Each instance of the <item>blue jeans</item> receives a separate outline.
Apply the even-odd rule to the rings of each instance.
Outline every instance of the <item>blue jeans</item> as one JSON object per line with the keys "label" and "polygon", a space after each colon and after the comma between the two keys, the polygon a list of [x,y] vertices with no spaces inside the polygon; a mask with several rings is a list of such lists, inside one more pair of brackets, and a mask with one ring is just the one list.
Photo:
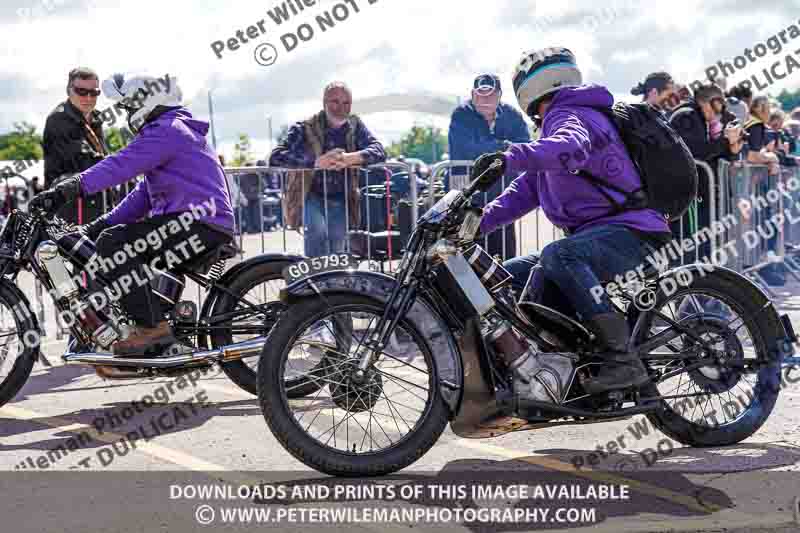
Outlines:
{"label": "blue jeans", "polygon": [[345,252],[346,246],[347,230],[345,200],[345,196],[329,196],[326,202],[321,195],[309,194],[305,197],[304,216],[304,252],[306,256],[313,257]]}
{"label": "blue jeans", "polygon": [[653,252],[654,248],[625,227],[614,225],[606,225],[588,229],[545,246],[540,256],[534,255],[515,258],[504,263],[504,267],[513,275],[512,286],[518,295],[523,290],[533,267],[539,264],[542,268],[544,286],[539,291],[542,297],[537,303],[551,307],[565,314],[574,316],[577,312],[582,319],[586,320],[598,314],[607,313],[614,310],[605,291],[597,297],[592,293],[592,289],[614,279],[615,275],[622,275],[646,263],[646,257]]}

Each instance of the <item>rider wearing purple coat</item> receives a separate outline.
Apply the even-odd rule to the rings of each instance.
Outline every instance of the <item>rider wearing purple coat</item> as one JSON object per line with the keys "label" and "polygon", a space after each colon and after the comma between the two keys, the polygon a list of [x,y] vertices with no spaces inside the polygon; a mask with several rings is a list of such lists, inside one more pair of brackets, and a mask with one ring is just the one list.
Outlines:
{"label": "rider wearing purple coat", "polygon": [[96,243],[98,259],[86,270],[93,276],[99,273],[113,284],[105,290],[110,301],[118,300],[137,326],[127,339],[117,341],[112,348],[115,355],[143,355],[156,354],[175,340],[163,308],[150,289],[149,282],[158,270],[168,270],[208,253],[232,240],[234,224],[233,211],[223,171],[216,155],[207,142],[208,123],[194,119],[181,104],[182,94],[175,78],[168,75],[161,78],[146,76],[128,77],[116,75],[103,83],[103,92],[118,103],[114,106],[127,111],[129,128],[138,135],[127,147],[100,162],[78,176],[63,181],[54,188],[41,193],[31,201],[31,209],[51,210],[52,206],[119,185],[139,176],[143,176],[133,191],[110,213],[79,229]]}
{"label": "rider wearing purple coat", "polygon": [[[609,108],[614,98],[605,88],[595,85],[584,85],[573,54],[565,48],[548,48],[525,54],[514,76],[514,89],[521,107],[542,129],[541,139],[530,143],[513,145],[508,151],[484,155],[476,162],[473,172],[479,174],[498,159],[502,165],[488,172],[524,174],[513,181],[498,198],[485,207],[480,232],[488,233],[540,207],[551,222],[565,231],[569,236],[545,246],[540,255],[515,258],[503,264],[512,275],[514,288],[521,290],[531,276],[527,295],[539,303],[580,319],[597,335],[606,350],[598,356],[606,361],[599,371],[584,387],[589,394],[640,386],[649,380],[647,372],[637,355],[626,350],[631,331],[623,314],[616,313],[601,285],[646,263],[646,257],[672,237],[664,215],[652,209],[630,210],[612,214],[612,204],[592,183],[576,174],[581,171],[603,178],[628,191],[641,188],[641,180],[615,128],[602,112],[592,108]],[[536,368],[532,359],[511,364],[524,384],[526,369]],[[620,204],[624,203],[625,195],[612,190],[604,191]]]}

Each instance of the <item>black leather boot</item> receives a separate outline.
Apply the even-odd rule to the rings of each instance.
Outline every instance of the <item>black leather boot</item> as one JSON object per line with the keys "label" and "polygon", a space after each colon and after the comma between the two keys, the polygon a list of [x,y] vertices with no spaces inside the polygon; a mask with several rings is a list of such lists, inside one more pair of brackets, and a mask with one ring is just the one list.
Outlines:
{"label": "black leather boot", "polygon": [[599,355],[605,362],[595,376],[583,385],[588,394],[595,394],[612,390],[641,386],[649,381],[646,369],[636,353],[628,352],[627,345],[630,335],[630,328],[624,315],[612,312],[596,315],[589,320],[589,325],[604,346],[608,351]]}

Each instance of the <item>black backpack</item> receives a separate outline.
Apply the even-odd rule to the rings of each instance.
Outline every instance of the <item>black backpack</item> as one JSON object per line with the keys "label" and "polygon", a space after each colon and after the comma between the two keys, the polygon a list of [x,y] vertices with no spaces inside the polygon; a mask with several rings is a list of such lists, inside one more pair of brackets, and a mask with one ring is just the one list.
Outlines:
{"label": "black backpack", "polygon": [[[609,108],[592,108],[605,114],[615,126],[642,181],[642,187],[633,191],[626,191],[616,185],[582,170],[576,174],[592,183],[613,206],[612,211],[603,217],[629,210],[649,208],[659,211],[671,222],[681,218],[697,196],[698,184],[698,173],[692,154],[683,140],[659,111],[646,103],[629,104],[618,102]],[[627,199],[621,204],[613,199],[602,187],[614,190],[625,195]]]}

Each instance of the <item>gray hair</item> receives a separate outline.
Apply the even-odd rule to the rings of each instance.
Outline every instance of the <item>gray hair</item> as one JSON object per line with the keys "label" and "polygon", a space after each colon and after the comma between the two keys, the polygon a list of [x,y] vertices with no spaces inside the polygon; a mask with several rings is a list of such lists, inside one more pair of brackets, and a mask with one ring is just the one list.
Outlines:
{"label": "gray hair", "polygon": [[323,98],[325,98],[330,91],[336,89],[341,89],[348,93],[352,97],[352,91],[345,82],[339,81],[335,81],[328,84],[325,88],[323,92]]}

